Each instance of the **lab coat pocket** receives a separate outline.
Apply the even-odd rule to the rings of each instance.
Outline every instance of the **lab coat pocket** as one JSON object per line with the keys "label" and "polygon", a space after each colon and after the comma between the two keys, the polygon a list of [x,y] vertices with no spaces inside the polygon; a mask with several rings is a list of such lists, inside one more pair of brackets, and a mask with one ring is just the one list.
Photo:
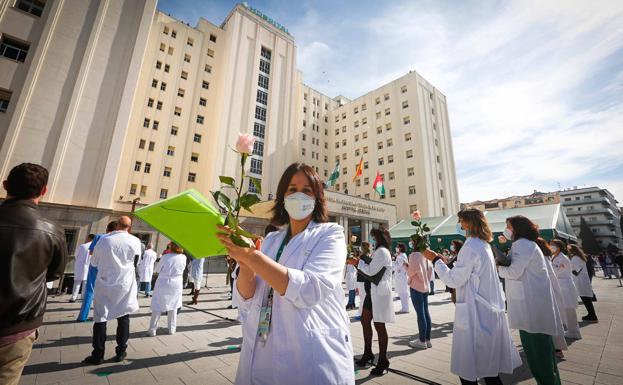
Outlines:
{"label": "lab coat pocket", "polygon": [[353,356],[352,347],[348,333],[344,330],[337,328],[332,329],[321,329],[311,331],[311,344],[313,359],[311,364],[314,368],[314,384],[345,384],[350,383],[349,378],[354,374]]}
{"label": "lab coat pocket", "polygon": [[468,304],[464,302],[460,303],[456,303],[455,312],[454,326],[454,330],[459,330],[464,331],[469,329],[469,311]]}

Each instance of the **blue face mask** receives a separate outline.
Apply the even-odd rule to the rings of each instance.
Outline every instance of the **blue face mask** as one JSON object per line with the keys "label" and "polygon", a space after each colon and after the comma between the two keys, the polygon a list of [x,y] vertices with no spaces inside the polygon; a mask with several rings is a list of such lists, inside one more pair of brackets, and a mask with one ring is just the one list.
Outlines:
{"label": "blue face mask", "polygon": [[376,248],[376,241],[371,235],[370,237],[370,244],[371,248]]}
{"label": "blue face mask", "polygon": [[461,226],[460,223],[457,223],[456,226],[456,232],[459,236],[460,235],[464,237],[467,237],[466,232]]}

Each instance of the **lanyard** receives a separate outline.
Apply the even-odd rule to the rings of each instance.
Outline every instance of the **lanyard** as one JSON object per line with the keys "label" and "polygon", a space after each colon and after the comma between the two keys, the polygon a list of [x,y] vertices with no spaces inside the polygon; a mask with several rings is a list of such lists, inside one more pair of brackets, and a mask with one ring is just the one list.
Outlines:
{"label": "lanyard", "polygon": [[[273,293],[274,291],[272,287],[269,290],[267,299],[266,306],[262,306],[260,313],[260,318],[258,326],[258,335],[261,339],[264,345],[265,344],[270,330],[270,326],[272,317]],[[278,250],[276,255],[275,260],[278,263],[281,256],[290,238],[290,230],[289,228]]]}

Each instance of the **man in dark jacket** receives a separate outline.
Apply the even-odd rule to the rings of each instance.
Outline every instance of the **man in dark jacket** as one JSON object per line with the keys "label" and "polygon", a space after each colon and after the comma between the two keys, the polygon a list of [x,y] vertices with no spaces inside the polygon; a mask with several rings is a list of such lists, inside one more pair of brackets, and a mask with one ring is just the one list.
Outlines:
{"label": "man in dark jacket", "polygon": [[42,217],[38,211],[39,200],[47,191],[48,171],[43,167],[35,164],[23,163],[13,168],[3,183],[8,198],[0,205],[0,384],[18,384],[23,368],[29,357],[37,334],[37,329],[42,323],[46,305],[47,294],[46,283],[58,279],[64,270],[66,261],[66,245],[63,231],[58,226]]}

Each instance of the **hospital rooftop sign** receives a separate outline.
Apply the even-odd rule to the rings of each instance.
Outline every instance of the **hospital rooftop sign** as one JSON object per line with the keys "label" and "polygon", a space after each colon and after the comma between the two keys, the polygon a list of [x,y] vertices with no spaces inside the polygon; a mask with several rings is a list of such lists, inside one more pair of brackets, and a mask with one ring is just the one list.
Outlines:
{"label": "hospital rooftop sign", "polygon": [[275,27],[276,28],[284,32],[289,35],[290,35],[289,31],[282,25],[276,22],[276,21],[264,14],[260,11],[249,6],[247,2],[242,2],[243,6],[256,15]]}

